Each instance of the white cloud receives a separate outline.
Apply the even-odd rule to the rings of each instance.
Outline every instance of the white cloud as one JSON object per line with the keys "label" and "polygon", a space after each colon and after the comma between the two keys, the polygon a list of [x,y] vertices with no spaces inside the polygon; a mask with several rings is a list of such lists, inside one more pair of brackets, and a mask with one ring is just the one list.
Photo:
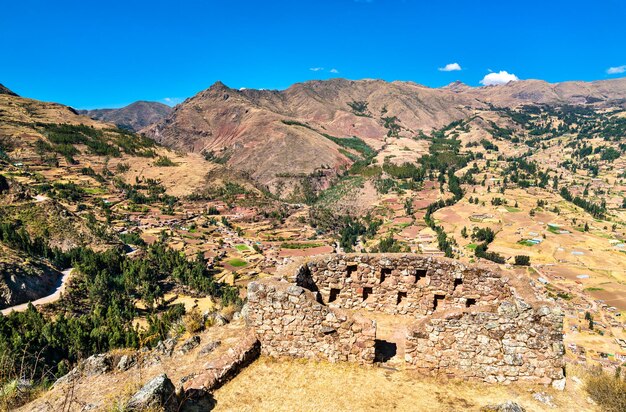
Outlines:
{"label": "white cloud", "polygon": [[339,73],[339,71],[337,69],[333,68],[330,70],[330,73],[334,73],[335,74]]}
{"label": "white cloud", "polygon": [[498,72],[492,72],[484,76],[480,83],[485,86],[506,84],[513,81],[518,81],[519,79],[515,74],[509,73],[506,71],[502,71]]}
{"label": "white cloud", "polygon": [[172,106],[176,105],[180,103],[184,100],[183,98],[175,97],[167,97],[162,99],[162,101],[166,104]]}
{"label": "white cloud", "polygon": [[308,69],[315,72],[322,71],[325,69],[322,67],[314,67],[312,68]]}
{"label": "white cloud", "polygon": [[623,66],[611,67],[608,69],[606,71],[607,74],[618,74],[625,73],[626,71],[626,65],[621,65]]}
{"label": "white cloud", "polygon": [[445,67],[440,68],[437,70],[447,72],[454,71],[458,71],[462,70],[461,66],[458,63],[454,62],[456,63],[450,63],[445,65]]}

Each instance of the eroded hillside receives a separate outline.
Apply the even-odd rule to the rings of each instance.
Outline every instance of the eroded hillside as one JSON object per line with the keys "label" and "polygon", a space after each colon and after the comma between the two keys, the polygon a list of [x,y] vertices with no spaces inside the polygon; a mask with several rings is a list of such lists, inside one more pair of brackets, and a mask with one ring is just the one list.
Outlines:
{"label": "eroded hillside", "polygon": [[551,105],[588,104],[599,107],[623,104],[626,93],[626,83],[623,79],[601,82],[571,82],[552,84],[541,81],[521,81],[499,86],[475,88],[456,83],[443,88],[435,89],[408,82],[388,82],[377,80],[356,81],[335,79],[326,81],[313,81],[297,84],[283,91],[242,89],[234,90],[219,82],[181,104],[163,121],[144,129],[146,135],[167,146],[181,150],[202,153],[209,158],[247,172],[258,182],[269,187],[273,193],[298,190],[298,184],[305,180],[316,189],[327,187],[329,182],[359,158],[360,153],[351,150],[349,139],[357,138],[376,150],[393,143],[393,139],[418,138],[450,123],[471,116],[475,110],[482,110],[492,107],[514,107],[526,104],[547,104]]}

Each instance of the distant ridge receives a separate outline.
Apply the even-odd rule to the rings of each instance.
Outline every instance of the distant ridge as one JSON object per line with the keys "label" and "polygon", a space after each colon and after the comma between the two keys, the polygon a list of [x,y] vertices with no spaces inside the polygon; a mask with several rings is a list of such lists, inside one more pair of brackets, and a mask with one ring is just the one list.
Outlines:
{"label": "distant ridge", "polygon": [[98,120],[114,124],[121,128],[137,131],[161,120],[171,113],[172,109],[168,106],[158,102],[138,101],[119,109],[108,109],[78,110],[79,113],[90,117],[95,120]]}

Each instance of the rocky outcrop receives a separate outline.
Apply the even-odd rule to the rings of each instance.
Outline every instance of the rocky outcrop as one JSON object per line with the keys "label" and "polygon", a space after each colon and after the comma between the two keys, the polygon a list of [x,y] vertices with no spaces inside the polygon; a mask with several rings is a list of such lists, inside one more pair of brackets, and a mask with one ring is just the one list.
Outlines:
{"label": "rocky outcrop", "polygon": [[5,249],[0,246],[0,258],[5,257],[9,257],[9,262],[0,262],[0,309],[10,307],[31,301],[34,301],[51,293],[57,288],[61,281],[62,273],[50,267],[46,264],[36,259],[31,258],[26,264],[25,258],[18,253]]}
{"label": "rocky outcrop", "polygon": [[369,311],[403,315],[398,321],[408,322],[402,346],[405,350],[405,364],[426,374],[503,383],[517,381],[550,384],[561,390],[564,384],[563,357],[562,313],[559,307],[538,298],[528,283],[516,278],[510,278],[495,270],[479,266],[467,266],[449,259],[405,254],[370,255],[354,254],[319,256],[300,266],[292,279],[296,285],[285,280],[267,279],[250,283],[248,289],[248,306],[245,312],[246,322],[256,330],[264,353],[271,356],[285,356],[357,362],[370,365],[376,358],[376,323],[366,318]]}
{"label": "rocky outcrop", "polygon": [[203,367],[204,370],[187,380],[183,384],[183,391],[185,394],[185,398],[196,398],[203,397],[220,386],[233,377],[242,369],[258,357],[260,350],[260,344],[253,330],[248,329],[234,346],[230,347],[226,353],[220,357],[206,363]]}
{"label": "rocky outcrop", "polygon": [[201,340],[200,336],[194,335],[182,343],[178,350],[179,355],[180,354],[184,354],[188,352],[196,347],[200,344]]}
{"label": "rocky outcrop", "polygon": [[125,410],[138,412],[148,410],[162,410],[165,412],[173,412],[178,410],[178,401],[175,392],[175,388],[172,382],[165,374],[161,374],[148,382],[136,393],[131,398],[126,405]]}

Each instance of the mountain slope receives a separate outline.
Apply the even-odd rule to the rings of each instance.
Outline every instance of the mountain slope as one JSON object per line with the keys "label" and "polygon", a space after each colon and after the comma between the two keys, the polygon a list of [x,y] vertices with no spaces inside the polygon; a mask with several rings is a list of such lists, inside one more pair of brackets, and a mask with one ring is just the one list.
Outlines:
{"label": "mountain slope", "polygon": [[357,136],[373,148],[380,148],[393,126],[396,135],[415,136],[419,129],[429,130],[469,115],[466,105],[484,106],[481,102],[441,90],[428,88],[411,83],[388,83],[376,80],[356,81],[337,79],[324,82],[318,81],[297,84],[284,91],[254,90],[234,90],[219,82],[180,105],[164,120],[143,130],[145,134],[163,144],[181,150],[210,153],[226,161],[230,166],[247,172],[260,183],[276,188],[292,176],[321,175],[331,177],[352,162],[338,138]]}
{"label": "mountain slope", "polygon": [[0,83],[0,94],[5,94],[13,96],[18,96],[18,95]]}
{"label": "mountain slope", "polygon": [[124,225],[128,205],[136,201],[143,208],[150,206],[159,209],[166,200],[170,207],[178,201],[174,196],[196,192],[205,186],[205,175],[212,165],[198,155],[180,156],[144,137],[80,115],[73,109],[60,104],[44,102],[7,94],[0,94],[0,307],[15,305],[46,295],[59,279],[59,270],[66,268],[53,261],[59,251],[67,252],[73,249],[87,246],[98,251],[122,246],[117,234]]}
{"label": "mountain slope", "polygon": [[80,110],[79,113],[88,116],[93,119],[115,124],[119,127],[126,129],[137,131],[151,124],[159,121],[165,118],[173,110],[168,106],[158,102],[138,101],[119,109],[106,109]]}
{"label": "mountain slope", "polygon": [[160,122],[143,129],[143,133],[161,143],[179,150],[208,153],[235,168],[249,173],[254,179],[275,189],[291,176],[316,175],[322,173],[327,176],[337,173],[354,161],[342,146],[342,140],[332,139],[356,136],[376,150],[386,145],[389,138],[415,138],[457,120],[468,117],[475,110],[490,106],[511,107],[526,104],[589,104],[603,105],[617,104],[626,99],[626,79],[592,82],[570,82],[555,84],[534,80],[512,82],[506,85],[474,88],[456,82],[442,88],[430,88],[410,82],[371,80],[354,81],[342,79],[333,79],[326,81],[312,81],[296,84],[283,91],[246,89],[234,90],[219,82],[177,106],[169,116]]}

